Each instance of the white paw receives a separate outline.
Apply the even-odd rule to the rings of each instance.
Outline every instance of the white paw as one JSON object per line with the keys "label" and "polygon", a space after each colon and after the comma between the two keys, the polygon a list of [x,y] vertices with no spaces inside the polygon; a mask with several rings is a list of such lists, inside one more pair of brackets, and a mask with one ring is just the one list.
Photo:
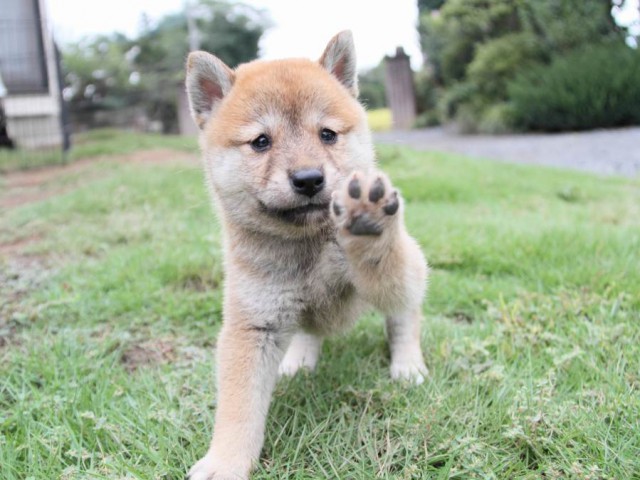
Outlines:
{"label": "white paw", "polygon": [[416,385],[419,385],[423,383],[425,379],[430,374],[422,358],[417,358],[392,361],[390,369],[391,376],[393,380],[408,381]]}
{"label": "white paw", "polygon": [[211,453],[207,453],[204,457],[197,462],[189,471],[187,478],[189,480],[247,480],[248,476],[231,472],[218,462]]}
{"label": "white paw", "polygon": [[281,376],[293,376],[301,369],[306,369],[310,371],[314,370],[316,365],[317,359],[312,359],[307,356],[302,356],[290,355],[288,351],[279,366],[278,373]]}
{"label": "white paw", "polygon": [[279,366],[278,372],[280,376],[293,376],[302,368],[312,371],[315,369],[320,353],[321,343],[321,339],[313,335],[302,332],[298,332],[293,338]]}
{"label": "white paw", "polygon": [[295,375],[302,367],[302,365],[297,363],[291,363],[282,361],[279,367],[278,372],[279,376],[287,376],[291,377]]}

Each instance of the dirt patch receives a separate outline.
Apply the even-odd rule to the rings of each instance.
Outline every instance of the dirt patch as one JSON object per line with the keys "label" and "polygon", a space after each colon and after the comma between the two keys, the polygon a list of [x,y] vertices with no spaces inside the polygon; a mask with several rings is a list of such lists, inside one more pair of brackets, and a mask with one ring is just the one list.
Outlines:
{"label": "dirt patch", "polygon": [[141,150],[134,153],[112,158],[112,160],[116,160],[120,162],[129,163],[128,162],[149,165],[163,165],[178,166],[195,167],[200,165],[199,155],[191,153],[181,152],[169,149],[156,149],[152,150]]}
{"label": "dirt patch", "polygon": [[43,239],[44,235],[41,233],[37,233],[7,241],[9,242],[0,243],[0,259],[7,257],[20,257],[24,256],[24,251],[33,244]]}
{"label": "dirt patch", "polygon": [[212,357],[213,346],[194,345],[194,342],[182,337],[164,336],[160,338],[151,338],[147,336],[131,343],[124,351],[120,360],[124,367],[131,373],[142,368],[153,368],[170,363],[176,368],[192,368],[194,364],[204,362]]}
{"label": "dirt patch", "polygon": [[34,316],[33,306],[28,305],[23,301],[28,293],[42,286],[53,272],[43,259],[35,257],[24,257],[16,256],[5,260],[0,257],[0,348],[13,343],[16,334],[20,329],[29,326]]}
{"label": "dirt patch", "polygon": [[14,193],[10,193],[4,198],[0,199],[0,207],[7,208],[12,208],[27,204],[41,201],[57,195],[61,195],[73,189],[71,188],[67,188],[65,189],[50,189],[46,191]]}
{"label": "dirt patch", "polygon": [[[36,202],[72,191],[88,179],[98,178],[98,174],[89,175],[88,171],[97,164],[109,162],[130,163],[149,165],[164,165],[192,167],[197,166],[199,161],[197,155],[168,149],[156,149],[139,151],[124,155],[82,159],[66,165],[56,165],[25,171],[10,173],[2,177],[4,187],[0,195],[0,208],[13,208],[27,204]],[[63,186],[56,183],[63,177],[83,177]]]}
{"label": "dirt patch", "polygon": [[134,345],[127,349],[122,355],[121,360],[127,370],[134,371],[141,367],[148,366],[155,366],[175,361],[176,357],[176,350],[173,343],[165,340],[148,340],[142,343]]}
{"label": "dirt patch", "polygon": [[29,188],[38,187],[56,180],[60,177],[66,175],[78,174],[88,169],[94,162],[88,160],[81,160],[65,165],[56,165],[38,168],[29,170],[14,172],[4,175],[4,179],[8,188]]}

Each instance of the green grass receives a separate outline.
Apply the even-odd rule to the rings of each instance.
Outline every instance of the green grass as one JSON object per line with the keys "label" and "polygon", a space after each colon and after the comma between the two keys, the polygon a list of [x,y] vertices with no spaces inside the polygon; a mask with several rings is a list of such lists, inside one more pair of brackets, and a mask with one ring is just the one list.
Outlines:
{"label": "green grass", "polygon": [[[399,148],[380,148],[382,164],[406,196],[408,229],[418,238],[433,268],[422,341],[432,377],[417,389],[390,382],[381,318],[371,314],[350,333],[326,342],[317,373],[279,382],[268,420],[267,437],[256,479],[481,478],[638,478],[640,470],[640,184],[635,180],[607,179],[572,172],[467,160],[458,156],[419,153]],[[207,449],[215,406],[212,358],[221,317],[222,272],[219,228],[209,206],[199,169],[102,161],[81,177],[76,189],[42,202],[0,212],[0,244],[32,237],[22,258],[0,260],[0,417],[0,476],[4,479],[178,479]]]}
{"label": "green grass", "polygon": [[69,161],[70,157],[64,155],[61,149],[52,149],[30,150],[18,149],[14,150],[0,149],[0,173],[5,173],[17,170],[24,170],[32,168],[36,168],[49,165],[58,165],[63,164]]}
{"label": "green grass", "polygon": [[100,129],[74,135],[72,139],[72,147],[66,154],[59,149],[28,150],[24,149],[8,150],[0,149],[0,173],[36,168],[51,165],[60,165],[72,162],[78,159],[92,157],[125,154],[144,149],[170,148],[182,151],[197,152],[197,143],[194,138],[174,135],[146,134],[134,132],[127,132],[111,129]]}

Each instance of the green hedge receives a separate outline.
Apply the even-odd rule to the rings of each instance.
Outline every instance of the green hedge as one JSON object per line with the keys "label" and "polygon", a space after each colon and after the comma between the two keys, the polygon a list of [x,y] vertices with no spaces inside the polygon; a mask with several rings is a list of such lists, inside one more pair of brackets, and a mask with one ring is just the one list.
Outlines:
{"label": "green hedge", "polygon": [[547,131],[578,130],[612,127],[640,124],[640,52],[618,43],[591,46],[555,59],[548,65],[529,68],[509,83],[508,91],[514,123],[518,128]]}
{"label": "green hedge", "polygon": [[467,68],[466,75],[467,81],[477,85],[479,93],[489,99],[504,100],[507,94],[506,89],[508,81],[513,79],[517,73],[544,60],[544,56],[540,45],[535,36],[528,33],[514,33],[504,35],[498,38],[489,40],[477,46],[474,57]]}

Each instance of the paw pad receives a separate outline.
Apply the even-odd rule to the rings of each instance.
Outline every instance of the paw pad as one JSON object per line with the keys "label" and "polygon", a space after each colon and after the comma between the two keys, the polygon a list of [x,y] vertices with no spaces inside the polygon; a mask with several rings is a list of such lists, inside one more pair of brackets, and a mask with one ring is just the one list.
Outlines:
{"label": "paw pad", "polygon": [[393,189],[387,177],[382,172],[375,172],[371,175],[367,175],[361,172],[354,172],[343,189],[334,192],[331,210],[338,227],[343,229],[355,236],[378,236],[382,234],[387,226],[396,221],[394,215],[398,212],[400,205],[400,199],[397,191]]}
{"label": "paw pad", "polygon": [[383,208],[384,212],[388,215],[393,215],[398,211],[399,207],[399,202],[398,195],[396,191],[394,191],[386,205]]}
{"label": "paw pad", "polygon": [[363,214],[353,217],[352,221],[347,227],[349,232],[354,235],[381,235],[383,230],[382,226],[372,219],[368,213],[363,213]]}
{"label": "paw pad", "polygon": [[369,202],[376,203],[383,197],[385,192],[384,185],[382,180],[379,176],[374,182],[369,191]]}
{"label": "paw pad", "polygon": [[359,199],[361,195],[361,187],[358,178],[354,178],[349,182],[348,187],[348,192],[350,197],[354,199]]}

